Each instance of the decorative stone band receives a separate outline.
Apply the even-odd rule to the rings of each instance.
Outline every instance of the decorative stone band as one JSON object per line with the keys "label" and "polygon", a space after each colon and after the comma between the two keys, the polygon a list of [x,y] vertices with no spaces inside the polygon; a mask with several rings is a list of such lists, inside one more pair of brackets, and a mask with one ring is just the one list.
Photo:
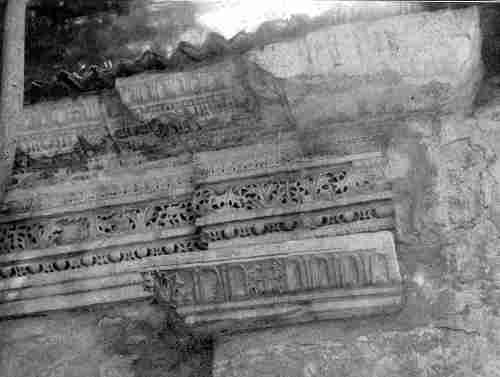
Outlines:
{"label": "decorative stone band", "polygon": [[144,274],[146,290],[153,290],[159,299],[174,307],[187,324],[203,331],[231,331],[258,326],[280,325],[317,319],[349,317],[355,315],[396,310],[401,303],[401,278],[397,261],[392,233],[378,232],[338,237],[328,237],[293,241],[243,248],[236,251],[232,249],[219,249],[204,260],[192,265],[173,267],[149,271]]}
{"label": "decorative stone band", "polygon": [[142,289],[143,280],[140,271],[164,266],[189,264],[202,260],[206,257],[204,251],[200,251],[195,237],[178,237],[168,239],[125,246],[117,246],[71,254],[46,257],[41,256],[6,266],[0,267],[0,317],[24,315],[33,313],[127,300],[144,298],[152,295]]}
{"label": "decorative stone band", "polygon": [[178,237],[174,238],[123,246],[113,246],[105,248],[77,253],[46,256],[37,255],[31,259],[21,260],[14,264],[5,265],[0,268],[0,290],[19,289],[31,286],[53,284],[67,281],[105,276],[108,274],[130,272],[140,268],[145,262],[146,266],[157,257],[189,253],[198,257],[202,255],[196,237]]}
{"label": "decorative stone band", "polygon": [[[60,204],[66,212],[71,210],[72,214],[60,214],[43,211],[37,214],[42,218],[36,218],[36,213],[29,212],[33,217],[29,220],[16,220],[16,216],[4,216],[0,222],[0,254],[6,254],[53,248],[62,248],[68,252],[88,248],[103,247],[114,242],[121,243],[134,242],[134,235],[140,235],[146,239],[179,234],[171,229],[182,227],[203,226],[206,234],[220,233],[226,227],[219,224],[239,222],[238,227],[243,226],[242,221],[272,217],[275,224],[278,217],[297,223],[289,218],[301,213],[316,212],[309,216],[315,227],[329,225],[336,221],[355,222],[372,217],[384,217],[381,212],[388,212],[380,207],[376,215],[373,208],[357,209],[366,213],[348,211],[336,220],[324,220],[317,212],[331,208],[391,198],[390,187],[383,179],[384,160],[378,152],[345,157],[304,160],[279,166],[267,176],[251,177],[250,173],[259,174],[259,171],[249,170],[242,179],[240,174],[228,174],[225,181],[206,184],[191,197],[193,170],[184,165],[177,169],[163,168],[137,176],[131,172],[126,176],[111,177],[108,183],[102,182],[99,187],[89,186],[81,193],[73,191],[79,186],[67,185],[66,191],[44,192],[48,197],[63,200],[66,192],[78,200],[78,194],[93,197],[99,205],[113,204],[114,189],[113,184],[117,183],[124,189],[129,186],[135,202],[101,209],[76,212],[80,207]],[[163,186],[147,179],[166,180],[169,191],[163,195],[174,198],[140,203],[136,201],[149,198],[139,194],[149,183],[161,193]],[[255,229],[257,234],[270,233],[269,224],[264,230]],[[38,200],[44,200],[41,191]],[[110,194],[110,200],[106,200],[105,194]],[[213,236],[209,236],[207,240],[214,241]],[[248,229],[256,224],[247,224]],[[70,250],[66,245],[75,245]]]}
{"label": "decorative stone band", "polygon": [[[203,227],[201,232],[202,240],[211,248],[234,246],[239,246],[247,244],[276,242],[296,239],[309,238],[327,234],[331,236],[394,229],[392,197],[392,193],[385,193],[386,200],[374,201],[368,201],[364,203],[307,212],[298,213],[276,217],[258,218],[251,220],[233,222]],[[358,197],[355,203],[361,203],[365,198]],[[368,196],[369,199],[375,199],[375,196]]]}
{"label": "decorative stone band", "polygon": [[215,248],[230,244],[235,246],[281,239],[314,237],[315,230],[320,228],[332,235],[339,235],[363,231],[376,231],[394,228],[393,218],[392,194],[389,183],[384,177],[385,160],[380,153],[367,153],[336,158],[303,159],[267,170],[267,174],[254,170],[242,173],[232,171],[218,181],[214,179],[202,180],[203,184],[194,194],[193,209],[198,216],[195,224],[201,228],[202,240],[207,243],[209,248]]}
{"label": "decorative stone band", "polygon": [[[0,269],[0,301],[6,302],[0,306],[0,315],[3,307],[8,315],[25,314],[31,304],[34,311],[53,310],[51,297],[60,293],[66,296],[82,295],[87,291],[107,289],[115,290],[117,284],[122,285],[130,283],[125,276],[129,273],[133,282],[137,281],[137,271],[155,266],[164,266],[190,264],[213,258],[214,252],[200,250],[200,245],[195,238],[174,238],[145,243],[143,238],[138,244],[126,246],[116,245],[101,249],[69,253],[67,248],[61,247],[56,254],[49,255],[39,251],[28,252],[18,255],[12,254],[11,262]],[[394,224],[389,212],[386,217],[372,218],[373,212],[352,209],[354,213],[359,213],[365,216],[356,220],[349,218],[352,222],[330,225],[324,220],[316,223],[313,230],[292,231],[280,237],[278,233],[270,234],[269,239],[265,236],[249,238],[252,242],[273,244],[294,239],[299,240],[309,237],[322,237],[346,233],[384,229],[391,229]],[[213,246],[218,248],[229,247],[234,251],[236,245],[234,240],[215,242]],[[323,218],[342,220],[345,216],[340,211],[328,217],[323,214]],[[61,308],[71,307],[65,299],[61,299]],[[95,301],[91,295],[87,294],[90,303],[99,303],[97,294]],[[83,302],[70,301],[72,306],[87,305]],[[180,236],[184,228],[178,228]],[[102,299],[111,299],[105,295]],[[44,250],[51,253],[55,250]],[[223,242],[231,242],[226,246]],[[103,282],[101,287],[99,282]]]}
{"label": "decorative stone band", "polygon": [[254,212],[262,212],[272,208],[274,216],[289,212],[304,212],[296,207],[313,205],[318,210],[338,200],[370,193],[375,193],[390,189],[390,184],[384,178],[384,169],[385,159],[379,154],[366,154],[363,159],[343,159],[339,161],[332,160],[326,167],[323,161],[316,162],[304,167],[299,164],[290,165],[286,172],[278,171],[272,175],[240,180],[238,176],[230,180],[204,185],[194,193],[193,209],[202,217],[196,221],[201,226],[247,218],[260,217]]}
{"label": "decorative stone band", "polygon": [[[383,174],[385,161],[380,152],[336,158],[305,159],[286,162],[263,175],[252,167],[246,172],[229,171],[223,180],[204,181],[198,191],[189,190],[189,186],[175,192],[174,198],[140,201],[78,212],[74,211],[31,219],[0,223],[0,304],[8,315],[25,314],[30,304],[35,311],[52,310],[50,298],[59,295],[71,296],[102,289],[114,290],[127,285],[137,286],[138,273],[152,268],[190,265],[213,259],[222,250],[231,250],[235,253],[254,247],[257,256],[260,248],[268,250],[271,245],[306,242],[311,239],[394,229],[392,198],[390,187]],[[193,169],[183,167],[181,179],[192,177]],[[153,177],[159,170],[145,173],[147,177]],[[287,291],[287,294],[302,294],[302,291]],[[171,177],[176,170],[165,168]],[[68,304],[62,299],[61,308]],[[100,288],[97,281],[103,282],[104,286]],[[124,276],[131,276],[129,282]]]}
{"label": "decorative stone band", "polygon": [[[253,225],[232,224],[230,234],[228,228],[203,234],[211,239],[199,239],[193,227],[185,226],[171,229],[163,233],[144,233],[135,235],[124,235],[119,238],[76,244],[55,248],[28,251],[0,256],[0,289],[17,286],[16,279],[23,284],[17,288],[33,284],[39,280],[45,284],[57,282],[62,275],[71,280],[77,273],[84,278],[86,274],[92,275],[94,268],[100,266],[111,266],[129,262],[135,262],[163,255],[183,253],[203,253],[208,242],[210,248],[242,247],[249,244],[264,244],[311,238],[393,229],[394,225],[392,214],[393,209],[390,201],[379,203],[371,203],[335,209],[328,212],[301,214],[297,217],[281,218],[273,222],[264,222],[256,220]],[[59,274],[61,272],[70,273],[66,276]]]}
{"label": "decorative stone band", "polygon": [[[21,259],[20,251],[27,255],[29,251],[45,249],[63,249],[67,252],[106,246],[108,244],[121,244],[137,242],[153,238],[165,238],[194,233],[195,217],[190,197],[179,197],[175,199],[138,203],[82,212],[75,214],[67,214],[63,216],[20,221],[0,224],[0,263],[3,259],[1,255],[6,254],[16,253],[15,259]],[[54,251],[47,250],[44,255],[54,254]]]}
{"label": "decorative stone band", "polygon": [[[352,136],[342,140],[342,145],[350,145],[348,152],[370,149],[370,153],[345,154],[343,150],[338,150],[338,154],[301,158],[300,153],[301,148],[294,139],[297,136],[290,132],[281,134],[275,143],[257,144],[250,147],[227,148],[222,151],[202,152],[180,157],[174,157],[147,163],[138,160],[136,166],[132,160],[138,155],[121,156],[119,160],[112,156],[108,156],[104,170],[89,170],[73,173],[61,172],[47,178],[41,178],[46,172],[18,174],[10,181],[18,188],[9,190],[5,201],[7,212],[3,214],[0,222],[9,222],[25,217],[47,216],[66,211],[78,211],[103,206],[145,200],[191,192],[193,188],[193,183],[202,184],[260,176],[330,164],[337,164],[363,159],[367,160],[380,157],[380,153],[374,151],[379,150]],[[121,160],[126,157],[126,161]]]}
{"label": "decorative stone band", "polygon": [[0,223],[15,221],[21,219],[55,215],[59,213],[81,211],[106,206],[135,203],[139,201],[152,200],[168,197],[177,197],[193,192],[193,167],[191,163],[186,163],[185,159],[167,159],[156,164],[144,164],[140,167],[123,169],[111,169],[103,174],[88,172],[74,176],[70,179],[59,184],[47,185],[35,188],[9,191],[6,197],[5,203],[7,210],[0,218]]}

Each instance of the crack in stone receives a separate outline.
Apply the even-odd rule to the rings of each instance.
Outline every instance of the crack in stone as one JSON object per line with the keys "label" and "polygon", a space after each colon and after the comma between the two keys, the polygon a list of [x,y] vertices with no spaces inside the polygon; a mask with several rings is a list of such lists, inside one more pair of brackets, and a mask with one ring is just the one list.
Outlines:
{"label": "crack in stone", "polygon": [[477,330],[468,329],[455,327],[447,325],[437,325],[439,326],[434,326],[435,328],[443,330],[447,330],[450,331],[463,333],[467,335],[474,335],[479,336],[481,335],[479,331]]}

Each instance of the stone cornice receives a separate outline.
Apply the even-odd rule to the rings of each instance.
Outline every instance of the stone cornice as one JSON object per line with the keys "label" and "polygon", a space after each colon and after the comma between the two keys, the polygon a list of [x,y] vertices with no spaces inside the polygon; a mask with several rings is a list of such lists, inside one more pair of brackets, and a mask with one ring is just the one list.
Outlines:
{"label": "stone cornice", "polygon": [[[477,10],[406,16],[410,30],[401,27],[397,20],[329,28],[300,39],[288,41],[183,72],[147,74],[120,80],[114,93],[35,106],[20,131],[20,141],[4,215],[0,223],[0,316],[10,316],[129,299],[153,297],[175,307],[188,325],[211,331],[267,324],[271,317],[290,322],[391,311],[401,305],[401,282],[391,229],[395,228],[392,183],[387,177],[384,153],[388,129],[398,124],[379,120],[383,117],[403,117],[416,111],[445,111],[463,90],[473,90],[480,62],[476,49],[479,42]],[[443,45],[429,50],[412,33],[419,26],[426,39]],[[353,48],[370,29],[379,42]],[[305,40],[324,46],[307,60]],[[449,53],[456,61],[435,67],[429,63]],[[405,67],[413,59],[413,66],[429,66],[425,73]],[[436,35],[436,25],[446,25],[445,32]],[[362,119],[380,119],[363,125]],[[376,63],[370,72],[370,60]]]}
{"label": "stone cornice", "polygon": [[[238,168],[225,170],[225,177],[215,170],[212,175],[203,174],[203,160],[195,159],[191,168],[169,167],[171,174],[181,171],[191,172],[192,189],[170,191],[170,195],[161,199],[138,202],[123,202],[119,205],[70,213],[66,212],[0,224],[2,255],[0,255],[0,295],[5,304],[0,304],[0,312],[12,315],[71,307],[76,300],[82,300],[82,304],[115,301],[114,292],[129,299],[151,297],[151,292],[133,295],[137,290],[140,273],[194,265],[212,260],[224,262],[225,249],[234,257],[237,250],[256,250],[264,245],[280,245],[284,242],[298,242],[302,240],[394,229],[392,195],[385,184],[366,186],[367,191],[347,195],[339,191],[339,198],[322,203],[318,198],[311,197],[312,202],[290,207],[270,203],[267,209],[242,213],[243,217],[225,214],[215,214],[216,221],[209,221],[196,206],[196,192],[213,186],[226,187],[244,182],[256,182],[285,175],[301,179],[333,170],[354,169],[360,178],[366,173],[381,184],[384,178],[380,169],[384,162],[383,156],[378,152],[350,156],[285,159],[263,171],[251,163],[246,165],[247,171],[242,171],[240,161],[233,161]],[[228,233],[228,226],[232,229],[247,227],[251,233]],[[276,145],[259,145],[260,151],[268,150],[270,157]],[[241,147],[240,159],[247,160],[244,151],[250,149]],[[99,288],[100,293],[93,299],[91,293]],[[154,169],[147,172],[153,176],[159,172]],[[58,303],[60,295],[69,299]],[[212,237],[220,232],[222,239]],[[218,151],[211,160],[216,161]],[[131,288],[127,295],[125,287]]]}

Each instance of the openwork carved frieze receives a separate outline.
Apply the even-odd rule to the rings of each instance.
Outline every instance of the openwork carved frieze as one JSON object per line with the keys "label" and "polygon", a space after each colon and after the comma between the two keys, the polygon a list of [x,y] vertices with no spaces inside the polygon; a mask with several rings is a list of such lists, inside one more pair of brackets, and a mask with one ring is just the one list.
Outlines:
{"label": "openwork carved frieze", "polygon": [[182,199],[122,206],[53,218],[43,218],[39,220],[29,220],[10,223],[0,224],[0,254],[5,254],[33,249],[41,249],[123,235],[127,235],[150,232],[157,232],[185,226],[194,226],[195,216],[190,197]]}
{"label": "openwork carved frieze", "polygon": [[377,184],[376,177],[377,173],[375,169],[369,172],[354,170],[350,164],[308,173],[289,173],[276,176],[253,180],[247,183],[225,186],[208,187],[200,189],[195,193],[194,206],[195,210],[202,216],[214,213],[235,210],[255,210],[261,208],[291,207],[309,202],[322,201],[333,201],[340,197],[365,193],[375,190]]}

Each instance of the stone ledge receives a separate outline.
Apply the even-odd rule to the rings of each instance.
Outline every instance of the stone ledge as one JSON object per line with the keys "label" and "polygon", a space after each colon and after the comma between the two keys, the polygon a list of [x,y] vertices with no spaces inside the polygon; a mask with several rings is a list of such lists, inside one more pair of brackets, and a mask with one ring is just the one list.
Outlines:
{"label": "stone ledge", "polygon": [[6,212],[0,217],[0,223],[16,221],[29,218],[52,216],[67,212],[83,211],[102,207],[129,204],[145,201],[158,200],[188,194],[193,190],[192,184],[193,170],[193,164],[186,164],[174,168],[155,164],[155,167],[142,166],[135,169],[122,170],[120,174],[103,175],[77,183],[69,181],[59,184],[42,186],[29,190],[16,189],[8,192],[5,199]]}
{"label": "stone ledge", "polygon": [[341,198],[333,201],[318,201],[311,203],[306,203],[289,208],[273,208],[253,210],[254,211],[231,212],[209,215],[200,218],[196,220],[196,226],[203,226],[234,222],[267,217],[285,216],[291,214],[310,212],[325,209],[375,201],[381,201],[391,199],[395,196],[390,189],[376,193],[363,195],[358,195],[351,197]]}
{"label": "stone ledge", "polygon": [[258,328],[275,327],[280,327],[314,321],[339,319],[380,314],[388,314],[400,310],[402,302],[402,288],[397,285],[372,289],[347,290],[343,292],[326,292],[292,296],[283,296],[278,298],[255,300],[238,308],[229,308],[225,310],[219,306],[207,307],[199,309],[194,312],[188,309],[179,309],[178,313],[185,318],[185,322],[197,332],[208,333],[230,333]]}
{"label": "stone ledge", "polygon": [[0,255],[0,264],[5,263],[19,262],[28,261],[34,259],[43,259],[50,258],[72,254],[79,252],[97,251],[109,248],[123,246],[129,246],[135,244],[147,244],[152,242],[186,236],[195,234],[195,226],[184,226],[161,231],[140,233],[132,235],[123,234],[106,239],[102,239],[88,242],[76,243],[70,244],[63,246],[29,250],[2,255]]}
{"label": "stone ledge", "polygon": [[[5,290],[47,285],[76,280],[83,280],[93,278],[140,271],[145,268],[151,268],[166,263],[175,265],[186,260],[198,260],[202,257],[204,252],[190,250],[184,253],[180,250],[175,250],[176,242],[192,242],[191,239],[169,239],[152,242],[111,248],[74,255],[64,256],[54,259],[47,258],[45,261],[47,265],[55,268],[46,272],[39,269],[35,272],[31,273],[31,266],[36,267],[44,263],[37,259],[18,264],[10,265],[5,268],[17,270],[22,269],[24,273],[20,276],[8,277],[0,280],[0,291]],[[79,264],[77,268],[72,262],[73,258]],[[146,254],[137,251],[147,251]]]}
{"label": "stone ledge", "polygon": [[[70,270],[36,276],[14,278],[0,281],[0,316],[12,316],[117,301],[124,299],[142,298],[151,296],[151,292],[146,292],[150,275],[154,270],[175,273],[180,269],[200,269],[223,265],[241,263],[259,263],[274,258],[301,258],[310,256],[333,255],[340,256],[358,252],[366,253],[375,250],[387,263],[383,285],[387,283],[400,284],[400,279],[391,232],[379,232],[377,233],[364,233],[331,238],[326,235],[316,239],[278,240],[266,245],[248,245],[235,248],[231,247],[195,252],[159,256],[128,262],[93,267],[86,270]],[[119,292],[117,296],[112,292]]]}
{"label": "stone ledge", "polygon": [[355,233],[368,233],[382,231],[390,231],[395,229],[395,220],[391,217],[361,221],[358,223],[326,226],[314,229],[301,229],[284,233],[277,233],[241,239],[237,238],[228,240],[211,242],[207,249],[213,249],[235,247],[242,247],[248,245],[276,243],[309,238],[314,238],[338,236],[342,236]]}
{"label": "stone ledge", "polygon": [[137,300],[151,297],[151,293],[145,292],[142,285],[130,285],[99,290],[93,290],[89,292],[72,293],[19,301],[9,302],[0,304],[0,317],[12,317],[30,314],[41,313],[51,311],[69,309],[99,304],[112,303],[130,300]]}
{"label": "stone ledge", "polygon": [[[346,156],[316,156],[309,158],[301,158],[298,156],[287,156],[284,152],[279,151],[277,145],[273,145],[266,149],[265,152],[276,150],[277,157],[274,166],[265,168],[251,170],[240,169],[244,171],[231,171],[230,168],[228,173],[218,175],[212,174],[208,176],[204,175],[197,177],[196,182],[203,185],[233,180],[237,180],[288,172],[331,165],[338,165],[358,161],[382,158],[383,154],[379,151],[367,153],[354,154]],[[213,163],[216,167],[220,166],[223,160],[229,165],[246,159],[253,160],[250,156],[246,156],[240,148],[230,152],[240,152],[236,161],[231,160],[227,162],[226,150],[207,153],[200,153],[196,155],[196,169],[199,171],[206,171],[208,163]],[[299,146],[295,144],[295,149],[296,155],[299,149]],[[284,159],[288,157],[288,160]]]}

